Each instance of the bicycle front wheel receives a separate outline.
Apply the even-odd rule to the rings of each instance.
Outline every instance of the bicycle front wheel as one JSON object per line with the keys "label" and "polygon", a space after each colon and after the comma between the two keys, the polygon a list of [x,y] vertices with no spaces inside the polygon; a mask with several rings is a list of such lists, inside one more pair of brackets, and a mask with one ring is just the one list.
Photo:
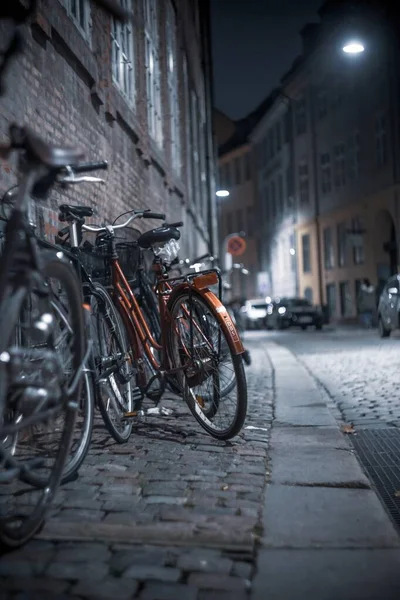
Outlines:
{"label": "bicycle front wheel", "polygon": [[238,434],[244,424],[247,408],[247,387],[242,357],[233,353],[233,346],[221,326],[221,318],[213,306],[197,293],[184,291],[174,301],[170,309],[171,313],[170,346],[169,350],[172,367],[178,369],[177,380],[190,410],[198,422],[209,434],[217,439],[226,440]]}
{"label": "bicycle front wheel", "polygon": [[[45,264],[39,277],[32,281],[29,287],[10,292],[5,302],[5,313],[8,320],[7,324],[1,323],[8,332],[7,339],[2,340],[0,351],[10,354],[5,380],[5,407],[1,427],[3,433],[0,440],[0,478],[2,482],[0,498],[0,542],[9,547],[19,546],[32,537],[42,524],[58,489],[69,455],[76,417],[76,400],[80,395],[80,382],[75,389],[75,398],[70,395],[70,387],[82,363],[84,355],[84,326],[81,289],[74,272],[69,265],[55,258]],[[68,352],[61,354],[57,352],[57,318],[52,301],[54,297],[53,289],[59,285],[64,288],[69,307],[68,317],[73,333],[68,342]],[[5,435],[6,432],[16,432],[15,437]],[[12,445],[6,441],[13,439]]]}
{"label": "bicycle front wheel", "polygon": [[133,373],[132,357],[124,324],[114,305],[112,300],[105,288],[100,284],[94,283],[94,291],[91,300],[92,337],[94,341],[94,357],[98,405],[106,427],[113,438],[119,443],[128,442],[132,429],[132,422],[128,422],[125,418],[125,414],[133,411],[133,387],[132,383]]}

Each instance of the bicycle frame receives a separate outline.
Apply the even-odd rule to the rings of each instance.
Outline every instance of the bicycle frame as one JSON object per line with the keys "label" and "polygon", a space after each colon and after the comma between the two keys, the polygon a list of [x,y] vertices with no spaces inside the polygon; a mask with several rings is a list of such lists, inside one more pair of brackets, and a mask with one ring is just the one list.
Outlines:
{"label": "bicycle frame", "polygon": [[[232,350],[236,355],[244,352],[240,338],[228,312],[214,293],[208,289],[208,285],[214,285],[219,279],[219,275],[216,270],[205,271],[201,273],[196,273],[176,279],[169,279],[164,275],[161,263],[154,263],[157,280],[155,292],[158,298],[161,329],[161,345],[155,340],[145,320],[138,302],[122,270],[117,258],[112,258],[111,263],[114,296],[114,300],[128,331],[131,346],[136,360],[141,359],[141,345],[148,359],[155,371],[167,374],[173,374],[184,369],[186,367],[171,368],[169,355],[167,351],[169,330],[172,325],[172,320],[169,308],[177,296],[183,293],[196,293],[208,304],[212,306],[226,334],[231,342]],[[209,342],[196,322],[187,311],[187,315],[190,319],[190,327],[195,327],[207,343]],[[160,363],[153,354],[153,350],[161,351],[161,358]],[[175,283],[182,279],[181,283]]]}

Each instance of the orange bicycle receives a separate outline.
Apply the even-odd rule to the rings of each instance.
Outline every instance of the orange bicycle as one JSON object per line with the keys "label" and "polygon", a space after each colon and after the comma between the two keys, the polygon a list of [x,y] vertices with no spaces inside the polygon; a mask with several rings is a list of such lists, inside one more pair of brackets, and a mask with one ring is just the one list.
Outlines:
{"label": "orange bicycle", "polygon": [[[160,339],[156,340],[148,321],[120,265],[115,231],[127,227],[135,219],[147,218],[164,220],[166,215],[145,211],[133,212],[124,224],[100,227],[85,224],[83,218],[79,225],[83,230],[97,233],[110,263],[112,279],[111,295],[126,328],[132,356],[126,358],[137,366],[134,411],[127,413],[121,404],[120,419],[134,418],[142,408],[143,398],[147,395],[159,401],[170,379],[177,384],[187,405],[198,422],[213,437],[224,440],[234,437],[242,428],[247,412],[247,387],[242,358],[244,349],[236,328],[227,310],[210,287],[221,284],[219,270],[213,269],[173,278],[168,277],[166,266],[175,259],[178,253],[181,223],[162,226],[144,233],[131,245],[133,252],[148,249],[154,252],[153,268],[156,278],[155,293],[157,298],[161,331]],[[150,393],[156,382],[157,390]]]}

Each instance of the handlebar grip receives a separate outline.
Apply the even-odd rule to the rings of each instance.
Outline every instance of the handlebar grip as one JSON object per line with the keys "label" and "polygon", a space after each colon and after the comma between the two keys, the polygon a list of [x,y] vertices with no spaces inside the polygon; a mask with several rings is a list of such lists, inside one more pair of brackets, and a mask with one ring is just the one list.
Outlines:
{"label": "handlebar grip", "polygon": [[184,226],[184,223],[182,222],[175,222],[173,223],[165,223],[163,224],[167,227],[174,227],[176,228]]}
{"label": "handlebar grip", "polygon": [[108,161],[100,161],[98,162],[94,162],[80,163],[77,165],[70,166],[75,173],[92,172],[90,171],[103,170],[107,170],[108,168]]}
{"label": "handlebar grip", "polygon": [[63,237],[69,233],[69,227],[66,227],[64,228],[60,230],[59,230],[57,235],[60,237]]}
{"label": "handlebar grip", "polygon": [[164,213],[156,213],[149,211],[147,211],[143,213],[143,218],[147,218],[158,219],[164,220],[166,216]]}

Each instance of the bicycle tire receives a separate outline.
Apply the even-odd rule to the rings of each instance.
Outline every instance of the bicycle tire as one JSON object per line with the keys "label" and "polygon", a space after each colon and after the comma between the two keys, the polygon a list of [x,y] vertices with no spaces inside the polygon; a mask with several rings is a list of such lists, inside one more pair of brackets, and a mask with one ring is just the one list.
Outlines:
{"label": "bicycle tire", "polygon": [[[69,401],[64,403],[65,423],[54,461],[45,486],[39,486],[41,490],[39,499],[33,510],[33,514],[22,520],[21,516],[17,515],[17,520],[21,521],[19,527],[12,527],[9,518],[3,517],[0,521],[0,544],[9,548],[21,546],[33,536],[41,527],[62,479],[64,468],[67,462],[75,424],[76,410]],[[68,263],[54,257],[45,262],[41,271],[41,275],[45,280],[50,278],[62,281],[70,304],[70,311],[69,316],[74,333],[71,348],[72,360],[71,381],[82,364],[85,350],[84,342],[85,338],[85,329],[82,305],[82,295],[80,285],[75,273]],[[19,289],[12,292],[6,297],[5,301],[8,306],[5,313],[11,319],[6,327],[8,338],[5,346],[3,341],[2,350],[11,343],[11,337],[17,326],[23,304],[31,293],[27,285],[23,290]],[[29,472],[20,472],[19,481],[30,484],[32,480]],[[82,387],[80,382],[75,390],[79,395]],[[66,388],[68,389],[68,382],[64,382]],[[4,324],[2,320],[0,327]]]}
{"label": "bicycle tire", "polygon": [[[140,293],[140,306],[147,322],[156,341],[161,344],[161,327],[159,309],[155,294],[153,291],[150,281],[147,275],[142,272],[139,277]],[[177,395],[181,395],[181,390],[174,374],[167,377],[167,384],[171,392]]]}
{"label": "bicycle tire", "polygon": [[[126,368],[132,369],[132,356],[124,323],[116,309],[110,296],[105,288],[96,281],[93,285],[94,289],[94,293],[91,298],[92,310],[92,315],[96,321],[93,334],[95,341],[95,371],[98,382],[97,385],[97,403],[105,425],[108,431],[115,441],[119,443],[125,443],[128,441],[132,431],[132,422],[124,421],[124,426],[122,431],[119,430],[109,414],[109,409],[111,405],[116,412],[124,413],[133,411],[132,383],[131,380],[125,384],[126,388],[123,394],[126,401],[126,406],[119,408],[117,404],[119,399],[113,397],[115,386],[117,385],[116,378],[110,375],[107,380],[110,384],[112,389],[111,394],[105,399],[103,394],[106,390],[100,382],[102,375],[102,367],[99,365],[103,358],[102,351],[105,344],[104,335],[102,339],[100,331],[99,320],[102,320],[111,334],[119,353],[123,355],[122,361],[126,362]],[[95,300],[100,310],[95,314],[94,312]],[[121,420],[121,413],[117,416]],[[120,389],[119,391],[120,396],[122,396]]]}
{"label": "bicycle tire", "polygon": [[[189,386],[189,370],[177,372],[183,396],[192,414],[205,431],[216,439],[227,440],[237,435],[243,426],[247,411],[247,385],[242,356],[233,353],[233,342],[229,340],[223,329],[219,327],[220,334],[225,340],[233,367],[237,400],[235,410],[228,425],[218,429],[210,419],[219,415],[227,400],[227,395],[223,396],[219,390],[217,405],[211,416],[208,410],[203,410],[198,401],[199,396],[193,391],[196,386]],[[182,367],[181,347],[183,343],[181,333],[174,327],[174,323],[179,322],[178,311],[181,305],[193,302],[197,303],[201,309],[208,312],[218,324],[222,323],[221,317],[207,300],[194,290],[189,293],[184,289],[179,295],[175,297],[169,307],[172,325],[169,330],[169,354],[171,363],[174,368]],[[219,363],[213,372],[212,387],[215,395],[220,388],[219,383]],[[218,361],[218,357],[214,355],[213,360]],[[205,377],[204,382],[212,375]],[[210,355],[212,351],[207,349]],[[195,360],[199,362],[199,356]]]}
{"label": "bicycle tire", "polygon": [[[69,458],[64,468],[61,484],[68,482],[76,477],[83,462],[89,450],[93,431],[94,415],[94,394],[92,377],[86,367],[82,379],[81,394],[79,404],[77,411],[73,437],[69,454]],[[33,471],[27,479],[27,482],[33,485],[41,487],[46,485],[46,480],[40,477]],[[53,299],[52,304],[56,312],[62,316],[63,320],[68,321],[68,316],[60,303]],[[74,329],[68,323],[71,333]]]}

